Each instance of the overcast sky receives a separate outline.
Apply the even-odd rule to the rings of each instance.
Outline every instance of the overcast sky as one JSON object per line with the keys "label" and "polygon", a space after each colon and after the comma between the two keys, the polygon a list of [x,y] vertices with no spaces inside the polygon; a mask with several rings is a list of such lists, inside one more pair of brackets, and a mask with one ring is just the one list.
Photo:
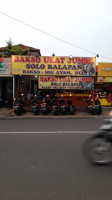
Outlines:
{"label": "overcast sky", "polygon": [[[93,57],[99,54],[111,58],[110,60],[100,56],[101,57],[97,58],[97,62],[112,62],[112,4],[112,0],[55,0],[57,1],[49,0],[34,0],[30,1],[26,0],[21,0],[17,1],[13,0],[3,0],[0,4],[0,12],[6,14],[31,26],[35,28],[34,29],[18,22],[0,13],[0,21],[1,25],[0,32],[0,47],[6,46],[6,42],[11,38],[14,45],[19,43],[36,48],[40,49],[42,56],[52,56],[53,52],[57,56],[80,56]],[[63,40],[74,45],[74,46],[68,44],[40,32],[35,29],[38,29]],[[89,51],[85,51],[80,48],[88,50]],[[81,47],[77,49],[75,46]]]}

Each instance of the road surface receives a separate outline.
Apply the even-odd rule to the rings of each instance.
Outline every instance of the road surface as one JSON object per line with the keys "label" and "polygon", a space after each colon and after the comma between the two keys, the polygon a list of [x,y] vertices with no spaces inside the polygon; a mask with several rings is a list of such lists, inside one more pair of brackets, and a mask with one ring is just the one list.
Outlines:
{"label": "road surface", "polygon": [[82,153],[82,146],[84,141],[91,135],[93,131],[97,130],[102,121],[102,120],[93,119],[53,120],[0,120],[0,190],[0,200],[18,200],[22,199],[27,200],[75,200],[73,199],[82,200],[110,200],[112,195],[112,166],[92,166],[83,158]]}

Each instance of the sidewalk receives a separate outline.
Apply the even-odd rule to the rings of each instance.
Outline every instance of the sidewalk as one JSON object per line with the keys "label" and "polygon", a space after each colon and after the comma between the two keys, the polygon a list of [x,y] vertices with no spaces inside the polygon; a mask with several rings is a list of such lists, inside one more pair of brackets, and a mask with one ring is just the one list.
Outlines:
{"label": "sidewalk", "polygon": [[92,115],[89,113],[88,112],[87,108],[84,107],[80,108],[78,107],[75,114],[73,115],[62,115],[60,114],[56,116],[51,113],[47,114],[49,115],[44,115],[41,113],[38,115],[34,115],[32,111],[26,111],[23,115],[17,116],[14,112],[13,114],[12,109],[4,108],[0,108],[0,119],[43,119],[41,118],[46,119],[60,119],[67,118],[65,119],[69,118],[67,119],[74,118],[106,118],[110,117],[109,113],[112,111],[112,107],[103,107],[102,110],[103,110],[101,115]]}

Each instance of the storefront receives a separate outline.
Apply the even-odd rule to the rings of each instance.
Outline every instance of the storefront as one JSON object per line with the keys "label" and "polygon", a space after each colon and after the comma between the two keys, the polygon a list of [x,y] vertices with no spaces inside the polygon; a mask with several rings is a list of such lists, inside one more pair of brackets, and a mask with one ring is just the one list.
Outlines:
{"label": "storefront", "polygon": [[13,88],[13,78],[11,74],[11,58],[0,58],[0,97],[4,99],[4,100],[8,100],[8,99],[12,98]]}
{"label": "storefront", "polygon": [[[20,78],[23,82],[20,84],[18,81],[17,88],[17,94],[19,90],[20,91],[24,93],[24,97],[26,100],[26,93],[27,93],[29,89],[33,94],[34,95],[39,95],[41,91],[42,92],[44,96],[47,91],[51,95],[56,93],[60,98],[61,93],[62,94],[63,94],[65,98],[69,98],[70,93],[72,93],[72,97],[75,105],[78,106],[87,106],[85,100],[84,102],[85,95],[86,97],[93,93],[94,87],[94,80],[96,69],[96,60],[93,56],[93,58],[87,57],[72,57],[74,58],[66,57],[47,57],[39,56],[41,57],[29,56],[12,56],[12,74],[17,77],[21,77]],[[24,80],[26,76],[29,81],[29,85],[25,86]],[[25,89],[20,89],[23,88]]]}
{"label": "storefront", "polygon": [[102,106],[112,106],[112,63],[98,63],[98,74],[95,84],[95,88],[94,93],[95,91],[95,96],[99,95],[98,96]]}

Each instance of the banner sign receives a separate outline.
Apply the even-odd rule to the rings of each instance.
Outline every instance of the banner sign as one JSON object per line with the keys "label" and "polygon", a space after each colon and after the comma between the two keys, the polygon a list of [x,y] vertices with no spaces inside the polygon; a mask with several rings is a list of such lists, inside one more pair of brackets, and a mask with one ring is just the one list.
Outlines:
{"label": "banner sign", "polygon": [[106,76],[104,77],[108,76],[112,77],[112,63],[98,63],[98,76]]}
{"label": "banner sign", "polygon": [[94,77],[60,77],[54,76],[56,77],[52,76],[39,76],[39,89],[70,89],[87,90],[93,90],[94,88]]}
{"label": "banner sign", "polygon": [[97,77],[97,82],[112,82],[112,77]]}
{"label": "banner sign", "polygon": [[17,75],[48,75],[54,76],[52,75],[63,76],[95,76],[96,68],[96,58],[94,57],[72,57],[74,58],[66,57],[53,57],[55,56],[50,57],[46,57],[40,56],[41,57],[29,56],[12,56],[12,74]]}
{"label": "banner sign", "polygon": [[1,57],[0,60],[0,77],[8,76],[12,76],[11,73],[11,67],[12,63],[11,62],[11,58],[5,58]]}

